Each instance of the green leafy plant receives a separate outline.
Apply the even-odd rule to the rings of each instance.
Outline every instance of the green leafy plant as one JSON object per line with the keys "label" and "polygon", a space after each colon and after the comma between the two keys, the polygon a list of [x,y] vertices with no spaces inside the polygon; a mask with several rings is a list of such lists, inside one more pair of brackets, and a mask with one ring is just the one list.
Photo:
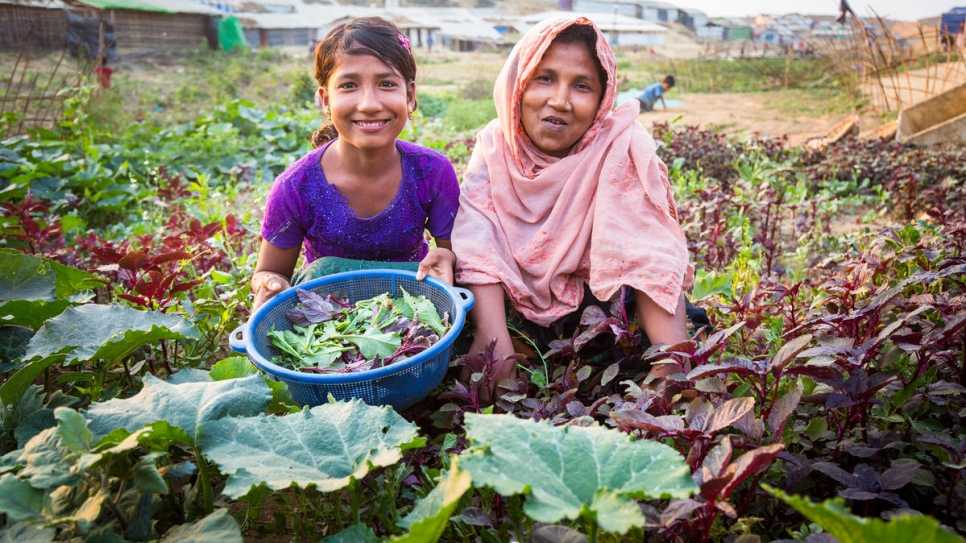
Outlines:
{"label": "green leafy plant", "polygon": [[850,513],[841,499],[831,499],[818,504],[800,496],[790,495],[772,487],[765,486],[766,490],[792,506],[807,518],[822,527],[825,532],[834,537],[841,543],[877,543],[885,541],[916,541],[942,543],[956,543],[964,540],[942,528],[936,520],[928,516],[912,515],[899,515],[887,521],[873,518],[861,518]]}
{"label": "green leafy plant", "polygon": [[698,490],[683,459],[676,451],[660,443],[642,440],[635,441],[625,434],[593,425],[585,427],[574,425],[555,427],[506,415],[480,415],[466,414],[467,437],[471,443],[461,464],[472,476],[475,485],[486,485],[507,496],[524,493],[529,496],[523,508],[528,516],[540,522],[555,523],[565,519],[582,519],[589,525],[590,541],[597,541],[598,528],[623,534],[633,527],[643,525],[645,519],[632,498],[683,498]]}

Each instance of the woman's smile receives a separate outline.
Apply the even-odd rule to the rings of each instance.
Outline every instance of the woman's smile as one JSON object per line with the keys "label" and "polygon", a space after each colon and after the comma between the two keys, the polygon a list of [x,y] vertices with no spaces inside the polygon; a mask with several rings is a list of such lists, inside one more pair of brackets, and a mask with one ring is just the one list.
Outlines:
{"label": "woman's smile", "polygon": [[521,99],[521,122],[525,131],[535,146],[544,153],[559,158],[565,157],[594,122],[603,92],[603,84],[598,74],[597,65],[585,45],[578,43],[556,43],[549,48],[526,84]]}

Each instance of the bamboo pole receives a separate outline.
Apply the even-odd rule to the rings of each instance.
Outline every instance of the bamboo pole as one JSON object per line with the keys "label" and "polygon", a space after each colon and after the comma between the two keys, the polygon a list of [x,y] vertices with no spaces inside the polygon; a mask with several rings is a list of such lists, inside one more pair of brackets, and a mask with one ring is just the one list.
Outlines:
{"label": "bamboo pole", "polygon": [[[36,24],[37,20],[33,20],[23,41],[12,71],[9,79],[8,80],[5,92],[5,96],[10,95],[10,90],[13,80],[16,76],[16,72],[22,58],[28,46],[27,44]],[[4,108],[0,107],[0,116],[2,116],[4,112]]]}

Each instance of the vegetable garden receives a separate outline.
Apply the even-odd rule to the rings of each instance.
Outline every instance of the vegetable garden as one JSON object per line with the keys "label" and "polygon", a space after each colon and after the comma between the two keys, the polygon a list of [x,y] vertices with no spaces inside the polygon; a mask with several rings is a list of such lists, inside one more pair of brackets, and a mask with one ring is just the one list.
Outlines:
{"label": "vegetable garden", "polygon": [[[402,413],[353,400],[300,409],[283,384],[268,380],[228,348],[228,334],[248,318],[260,209],[271,178],[305,151],[318,114],[307,105],[266,105],[231,99],[184,123],[135,122],[106,129],[89,116],[99,106],[97,93],[86,87],[76,93],[57,128],[11,136],[15,113],[0,119],[0,211],[3,234],[0,262],[0,542],[241,541],[836,541],[960,541],[966,530],[966,165],[961,149],[848,139],[820,151],[785,148],[779,139],[725,136],[691,127],[659,124],[651,128],[669,170],[697,274],[692,300],[708,311],[712,325],[680,345],[648,347],[621,304],[586,310],[574,334],[518,361],[523,369],[515,381],[495,383],[488,352],[456,358],[442,384],[423,401]],[[447,153],[459,170],[473,145],[472,132],[447,126],[447,101],[433,97],[433,116],[419,116],[403,137]]]}

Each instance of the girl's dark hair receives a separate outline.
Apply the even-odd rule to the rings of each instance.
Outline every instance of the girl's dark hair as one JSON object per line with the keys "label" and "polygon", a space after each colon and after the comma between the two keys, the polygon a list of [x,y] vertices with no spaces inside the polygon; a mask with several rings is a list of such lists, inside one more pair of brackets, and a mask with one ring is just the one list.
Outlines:
{"label": "girl's dark hair", "polygon": [[[407,40],[404,44],[401,32],[394,24],[379,17],[362,17],[334,28],[315,46],[315,69],[314,78],[320,87],[325,87],[340,58],[344,55],[371,55],[377,58],[393,69],[408,83],[415,81],[417,67]],[[339,135],[331,121],[327,120],[311,137],[313,147],[318,147]]]}
{"label": "girl's dark hair", "polygon": [[598,37],[597,33],[591,26],[583,24],[574,24],[561,31],[554,39],[552,44],[560,44],[581,43],[586,47],[597,68],[601,84],[603,89],[607,89],[608,78],[607,73],[602,64],[598,56],[597,49],[597,41]]}

